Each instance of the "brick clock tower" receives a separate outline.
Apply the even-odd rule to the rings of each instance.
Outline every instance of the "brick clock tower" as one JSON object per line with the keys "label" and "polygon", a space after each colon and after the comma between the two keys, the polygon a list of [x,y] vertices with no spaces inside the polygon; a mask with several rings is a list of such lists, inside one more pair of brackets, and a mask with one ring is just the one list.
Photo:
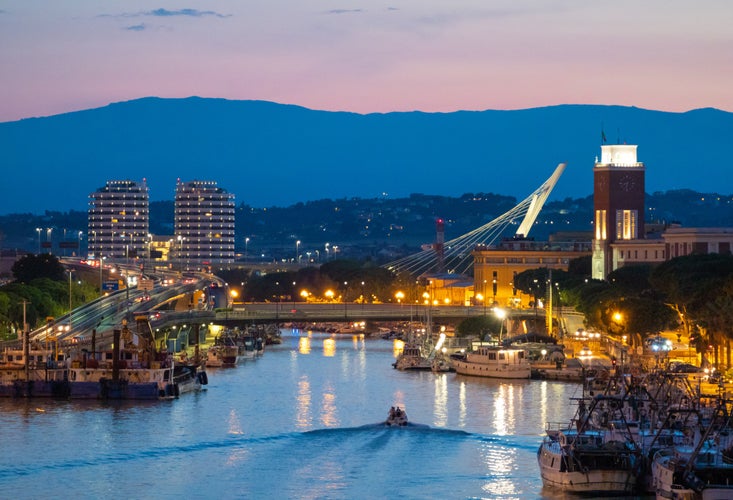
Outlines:
{"label": "brick clock tower", "polygon": [[611,244],[617,241],[640,239],[644,239],[645,193],[645,168],[643,163],[637,161],[637,145],[602,145],[601,159],[596,158],[594,169],[594,232],[592,262],[592,278],[597,279],[605,279],[614,268]]}

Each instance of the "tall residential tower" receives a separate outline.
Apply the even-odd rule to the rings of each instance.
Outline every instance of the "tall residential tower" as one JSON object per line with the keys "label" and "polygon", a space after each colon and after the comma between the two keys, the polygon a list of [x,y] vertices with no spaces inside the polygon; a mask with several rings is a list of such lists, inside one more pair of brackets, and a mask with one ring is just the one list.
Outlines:
{"label": "tall residential tower", "polygon": [[213,181],[197,181],[183,182],[179,180],[176,187],[175,208],[175,227],[174,254],[179,261],[193,264],[220,263],[230,263],[234,261],[235,230],[235,210],[234,195],[228,193]]}
{"label": "tall residential tower", "polygon": [[131,180],[113,180],[89,195],[88,226],[89,256],[95,258],[105,257],[112,258],[132,258],[136,256],[144,256],[149,238],[149,199],[148,190],[145,180],[139,183]]}

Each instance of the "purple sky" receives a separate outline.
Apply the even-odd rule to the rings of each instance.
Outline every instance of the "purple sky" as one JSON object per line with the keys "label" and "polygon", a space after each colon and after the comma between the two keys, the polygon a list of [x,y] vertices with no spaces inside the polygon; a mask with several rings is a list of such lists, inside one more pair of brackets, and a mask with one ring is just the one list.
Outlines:
{"label": "purple sky", "polygon": [[86,109],[145,96],[176,97],[192,96],[264,100],[300,105],[314,109],[367,112],[515,109],[570,103],[628,105],[668,111],[683,111],[708,106],[733,112],[733,0],[616,0],[609,2],[578,0],[392,0],[386,3],[360,0],[174,1],[0,0],[0,122]]}

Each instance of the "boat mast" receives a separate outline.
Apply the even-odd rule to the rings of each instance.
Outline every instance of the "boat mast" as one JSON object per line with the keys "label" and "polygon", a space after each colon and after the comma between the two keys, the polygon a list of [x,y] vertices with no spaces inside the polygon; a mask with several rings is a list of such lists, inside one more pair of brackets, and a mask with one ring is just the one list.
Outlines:
{"label": "boat mast", "polygon": [[26,307],[29,302],[24,299],[22,303],[23,307],[23,351],[25,374],[26,383],[30,383],[30,366],[29,362],[30,350],[30,339],[29,330],[26,318]]}

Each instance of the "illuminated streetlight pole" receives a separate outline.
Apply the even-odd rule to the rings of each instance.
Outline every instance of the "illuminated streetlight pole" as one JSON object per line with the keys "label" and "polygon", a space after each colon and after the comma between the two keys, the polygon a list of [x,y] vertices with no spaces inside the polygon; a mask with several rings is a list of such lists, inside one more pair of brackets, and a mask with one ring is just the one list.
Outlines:
{"label": "illuminated streetlight pole", "polygon": [[396,299],[397,298],[400,309],[402,309],[402,300],[404,297],[404,293],[401,291],[397,291],[395,295]]}
{"label": "illuminated streetlight pole", "polygon": [[499,308],[495,308],[494,311],[495,314],[500,321],[499,342],[502,342],[503,328],[504,321],[507,315],[506,311],[503,309]]}
{"label": "illuminated streetlight pole", "polygon": [[299,247],[301,242],[302,241],[298,240],[296,242],[296,260],[295,258],[296,263],[299,263]]}
{"label": "illuminated streetlight pole", "polygon": [[347,302],[346,298],[347,292],[348,282],[346,281],[344,281],[344,291],[343,296],[344,308],[344,312],[345,318],[348,318],[347,309]]}
{"label": "illuminated streetlight pole", "polygon": [[71,330],[72,320],[72,270],[70,269],[68,270],[69,278],[69,318],[68,322],[69,326],[69,330]]}
{"label": "illuminated streetlight pole", "polygon": [[41,233],[42,229],[37,227],[36,230],[38,237],[38,253],[40,256],[41,250]]}
{"label": "illuminated streetlight pole", "polygon": [[250,240],[250,238],[249,237],[245,237],[245,248],[244,259],[245,263],[247,263],[248,253],[248,244]]}

